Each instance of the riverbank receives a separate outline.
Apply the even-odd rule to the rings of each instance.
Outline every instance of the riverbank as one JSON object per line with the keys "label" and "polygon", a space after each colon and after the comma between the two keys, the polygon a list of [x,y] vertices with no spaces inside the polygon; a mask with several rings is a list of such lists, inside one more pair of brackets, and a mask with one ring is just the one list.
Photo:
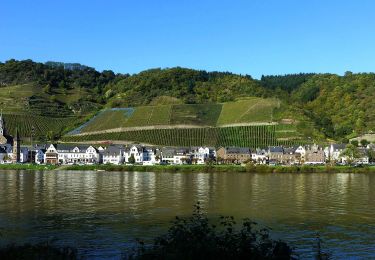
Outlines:
{"label": "riverbank", "polygon": [[151,166],[133,165],[86,165],[82,166],[75,165],[64,168],[64,170],[92,170],[115,171],[127,171],[150,172],[238,172],[261,173],[375,173],[375,166],[360,167],[344,166],[279,166],[257,165],[248,165],[244,166],[238,165],[155,165]]}
{"label": "riverbank", "polygon": [[62,166],[48,165],[24,164],[0,164],[0,170],[55,170],[78,171],[126,171],[131,172],[135,171],[140,172],[216,172],[237,172],[260,173],[375,173],[375,166],[365,166],[361,167],[345,166],[279,166],[257,165],[248,165],[244,166],[238,165],[155,165],[151,166],[135,165],[66,165]]}
{"label": "riverbank", "polygon": [[47,165],[29,164],[0,164],[0,170],[53,170],[57,168],[58,168],[58,166],[52,165]]}

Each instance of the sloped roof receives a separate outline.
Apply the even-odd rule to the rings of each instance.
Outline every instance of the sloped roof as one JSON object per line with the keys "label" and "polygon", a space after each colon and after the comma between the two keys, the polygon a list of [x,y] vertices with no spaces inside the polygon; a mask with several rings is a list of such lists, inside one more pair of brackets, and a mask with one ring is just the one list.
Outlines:
{"label": "sloped roof", "polygon": [[270,146],[269,148],[269,152],[274,153],[283,153],[284,150],[283,147],[279,146]]}
{"label": "sloped roof", "polygon": [[251,152],[250,148],[238,147],[227,147],[226,149],[226,153],[229,154],[251,154]]}

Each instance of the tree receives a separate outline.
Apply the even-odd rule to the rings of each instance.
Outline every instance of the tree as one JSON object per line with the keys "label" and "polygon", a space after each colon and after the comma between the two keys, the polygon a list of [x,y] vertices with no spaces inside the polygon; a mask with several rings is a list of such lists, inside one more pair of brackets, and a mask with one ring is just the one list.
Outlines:
{"label": "tree", "polygon": [[349,164],[353,163],[354,160],[360,157],[360,154],[358,149],[357,146],[356,146],[352,144],[348,144],[345,149],[341,154],[341,156],[345,156],[346,157]]}
{"label": "tree", "polygon": [[130,154],[132,155],[130,156],[128,161],[130,164],[134,164],[135,163],[135,159],[134,154]]}
{"label": "tree", "polygon": [[371,149],[368,149],[367,151],[367,155],[369,158],[369,162],[375,162],[375,151]]}
{"label": "tree", "polygon": [[364,139],[363,138],[360,142],[362,147],[366,147],[370,142],[368,140]]}
{"label": "tree", "polygon": [[358,147],[359,143],[358,140],[354,140],[350,141],[350,143],[351,144],[356,147]]}

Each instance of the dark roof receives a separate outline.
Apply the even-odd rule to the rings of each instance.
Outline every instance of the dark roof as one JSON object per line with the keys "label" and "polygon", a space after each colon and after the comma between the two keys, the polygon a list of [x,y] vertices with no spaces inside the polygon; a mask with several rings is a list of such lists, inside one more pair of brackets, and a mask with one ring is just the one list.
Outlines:
{"label": "dark roof", "polygon": [[283,147],[279,146],[273,146],[269,147],[269,152],[274,153],[283,153],[284,150]]}
{"label": "dark roof", "polygon": [[336,150],[344,150],[346,148],[346,144],[332,144],[333,149]]}
{"label": "dark roof", "polygon": [[226,153],[229,154],[251,154],[251,152],[250,148],[238,147],[226,147],[228,148],[224,148],[226,149]]}
{"label": "dark roof", "polygon": [[120,146],[114,146],[112,145],[108,147],[103,151],[102,150],[103,155],[109,156],[110,155],[119,155],[124,149],[124,147]]}

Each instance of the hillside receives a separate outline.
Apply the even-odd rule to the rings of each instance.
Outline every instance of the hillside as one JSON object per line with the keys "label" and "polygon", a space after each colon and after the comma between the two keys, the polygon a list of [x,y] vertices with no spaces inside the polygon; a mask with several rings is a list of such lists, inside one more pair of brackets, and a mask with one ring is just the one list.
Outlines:
{"label": "hillside", "polygon": [[239,75],[227,72],[211,72],[182,68],[151,69],[134,75],[124,74],[116,74],[111,71],[99,72],[92,68],[79,64],[70,64],[54,62],[39,63],[29,60],[21,61],[11,60],[0,64],[0,107],[4,112],[11,133],[17,125],[25,139],[30,137],[32,128],[36,139],[57,139],[69,132],[73,134],[93,133],[138,127],[159,129],[164,128],[190,127],[204,129],[258,125],[279,124],[282,128],[286,126],[291,129],[276,131],[278,140],[313,140],[321,143],[328,139],[343,141],[375,130],[375,74],[354,74],[349,72],[342,76],[330,74],[303,74],[262,76],[261,80],[256,80],[247,75]]}

